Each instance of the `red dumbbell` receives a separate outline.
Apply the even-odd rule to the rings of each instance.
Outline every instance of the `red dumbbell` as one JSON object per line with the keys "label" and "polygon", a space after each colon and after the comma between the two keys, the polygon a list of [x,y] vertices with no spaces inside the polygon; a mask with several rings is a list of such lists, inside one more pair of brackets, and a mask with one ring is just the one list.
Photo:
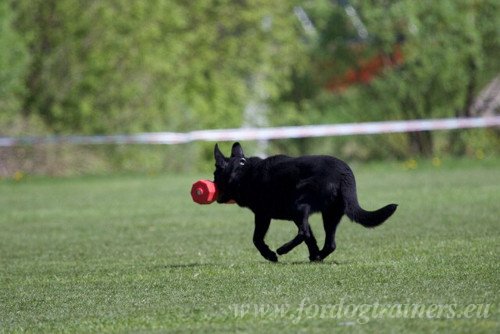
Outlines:
{"label": "red dumbbell", "polygon": [[206,180],[199,180],[193,184],[191,190],[191,194],[193,201],[199,204],[210,204],[217,199],[217,190],[215,185],[212,181]]}
{"label": "red dumbbell", "polygon": [[[199,204],[210,204],[214,202],[217,198],[217,189],[215,185],[212,181],[206,180],[199,180],[193,184],[191,190],[191,194],[193,201]],[[232,200],[226,203],[236,203]]]}

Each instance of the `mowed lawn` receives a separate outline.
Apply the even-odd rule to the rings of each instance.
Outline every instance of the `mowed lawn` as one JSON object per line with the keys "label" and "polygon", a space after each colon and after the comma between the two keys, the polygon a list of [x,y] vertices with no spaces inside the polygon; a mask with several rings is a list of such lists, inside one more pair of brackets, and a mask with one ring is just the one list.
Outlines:
{"label": "mowed lawn", "polygon": [[[191,184],[199,178],[211,178],[211,175],[141,175],[86,177],[60,179],[27,178],[18,182],[7,180],[0,181],[0,332],[266,332],[395,332],[457,332],[499,333],[500,253],[500,160],[480,161],[445,161],[438,168],[427,162],[407,171],[401,164],[355,164],[353,169],[357,178],[359,201],[364,208],[372,210],[392,202],[400,204],[395,216],[376,229],[367,229],[344,218],[338,229],[336,251],[322,263],[308,263],[305,244],[281,258],[278,264],[265,261],[252,244],[253,216],[250,211],[231,205],[195,205],[189,195]],[[274,221],[265,240],[273,250],[294,236],[297,229],[290,222]],[[319,216],[313,216],[312,226],[321,248],[323,240],[322,224]]]}

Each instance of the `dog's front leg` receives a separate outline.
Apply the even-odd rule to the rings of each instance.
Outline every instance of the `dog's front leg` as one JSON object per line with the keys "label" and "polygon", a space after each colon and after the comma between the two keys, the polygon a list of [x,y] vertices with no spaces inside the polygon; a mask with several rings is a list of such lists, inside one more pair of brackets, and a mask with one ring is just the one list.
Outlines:
{"label": "dog's front leg", "polygon": [[253,238],[253,242],[256,247],[264,258],[270,261],[274,262],[278,262],[277,254],[270,250],[270,249],[265,242],[264,239],[269,227],[271,220],[270,218],[257,214],[255,214],[255,228]]}

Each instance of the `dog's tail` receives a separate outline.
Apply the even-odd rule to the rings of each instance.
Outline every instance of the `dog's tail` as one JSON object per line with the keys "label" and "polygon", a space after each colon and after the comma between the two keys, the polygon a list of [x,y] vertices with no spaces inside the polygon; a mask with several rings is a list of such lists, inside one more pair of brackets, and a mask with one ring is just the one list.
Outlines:
{"label": "dog's tail", "polygon": [[391,216],[395,211],[397,207],[397,204],[390,204],[375,211],[367,211],[361,208],[358,202],[355,179],[351,171],[345,174],[340,187],[344,202],[346,215],[352,220],[366,227],[372,228],[381,224]]}

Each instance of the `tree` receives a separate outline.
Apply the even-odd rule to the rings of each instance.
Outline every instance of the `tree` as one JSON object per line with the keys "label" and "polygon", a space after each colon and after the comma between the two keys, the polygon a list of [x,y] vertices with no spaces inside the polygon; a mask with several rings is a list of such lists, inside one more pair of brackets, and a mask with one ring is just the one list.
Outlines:
{"label": "tree", "polygon": [[21,38],[12,26],[14,16],[11,8],[8,2],[0,2],[0,96],[0,124],[12,119],[16,114],[19,109],[22,99],[24,91],[23,81],[22,79],[25,73],[28,59],[25,46]]}
{"label": "tree", "polygon": [[[330,94],[316,92],[296,103],[303,106],[308,104],[321,110],[323,121],[371,121],[391,119],[413,119],[466,116],[472,99],[484,84],[493,78],[498,71],[499,25],[499,3],[492,0],[471,0],[415,1],[409,0],[389,1],[359,1],[352,1],[369,33],[368,38],[361,41],[340,7],[331,5],[329,11],[318,13],[319,42],[312,54],[312,72],[321,73],[319,85],[325,87],[328,79],[343,76],[347,68],[355,68],[374,55],[383,55],[387,61],[385,70],[366,83],[349,86],[345,90]],[[393,152],[427,156],[433,155],[434,146],[432,132],[416,132],[407,134],[407,148],[401,149],[394,146],[401,146],[401,139],[393,143]],[[404,60],[396,65],[389,59],[397,46],[401,48]],[[301,80],[294,80],[300,88]]]}
{"label": "tree", "polygon": [[290,4],[282,2],[274,5],[262,0],[249,2],[221,1],[176,1],[154,0],[145,2],[129,0],[94,1],[78,2],[70,0],[19,0],[16,7],[21,16],[16,24],[25,37],[32,57],[26,83],[28,91],[23,110],[26,115],[39,114],[53,131],[91,133],[179,130],[198,128],[240,126],[244,107],[252,93],[247,80],[255,73],[264,74],[267,90],[273,95],[282,88],[286,73],[300,54],[300,45],[296,43],[293,16]]}

